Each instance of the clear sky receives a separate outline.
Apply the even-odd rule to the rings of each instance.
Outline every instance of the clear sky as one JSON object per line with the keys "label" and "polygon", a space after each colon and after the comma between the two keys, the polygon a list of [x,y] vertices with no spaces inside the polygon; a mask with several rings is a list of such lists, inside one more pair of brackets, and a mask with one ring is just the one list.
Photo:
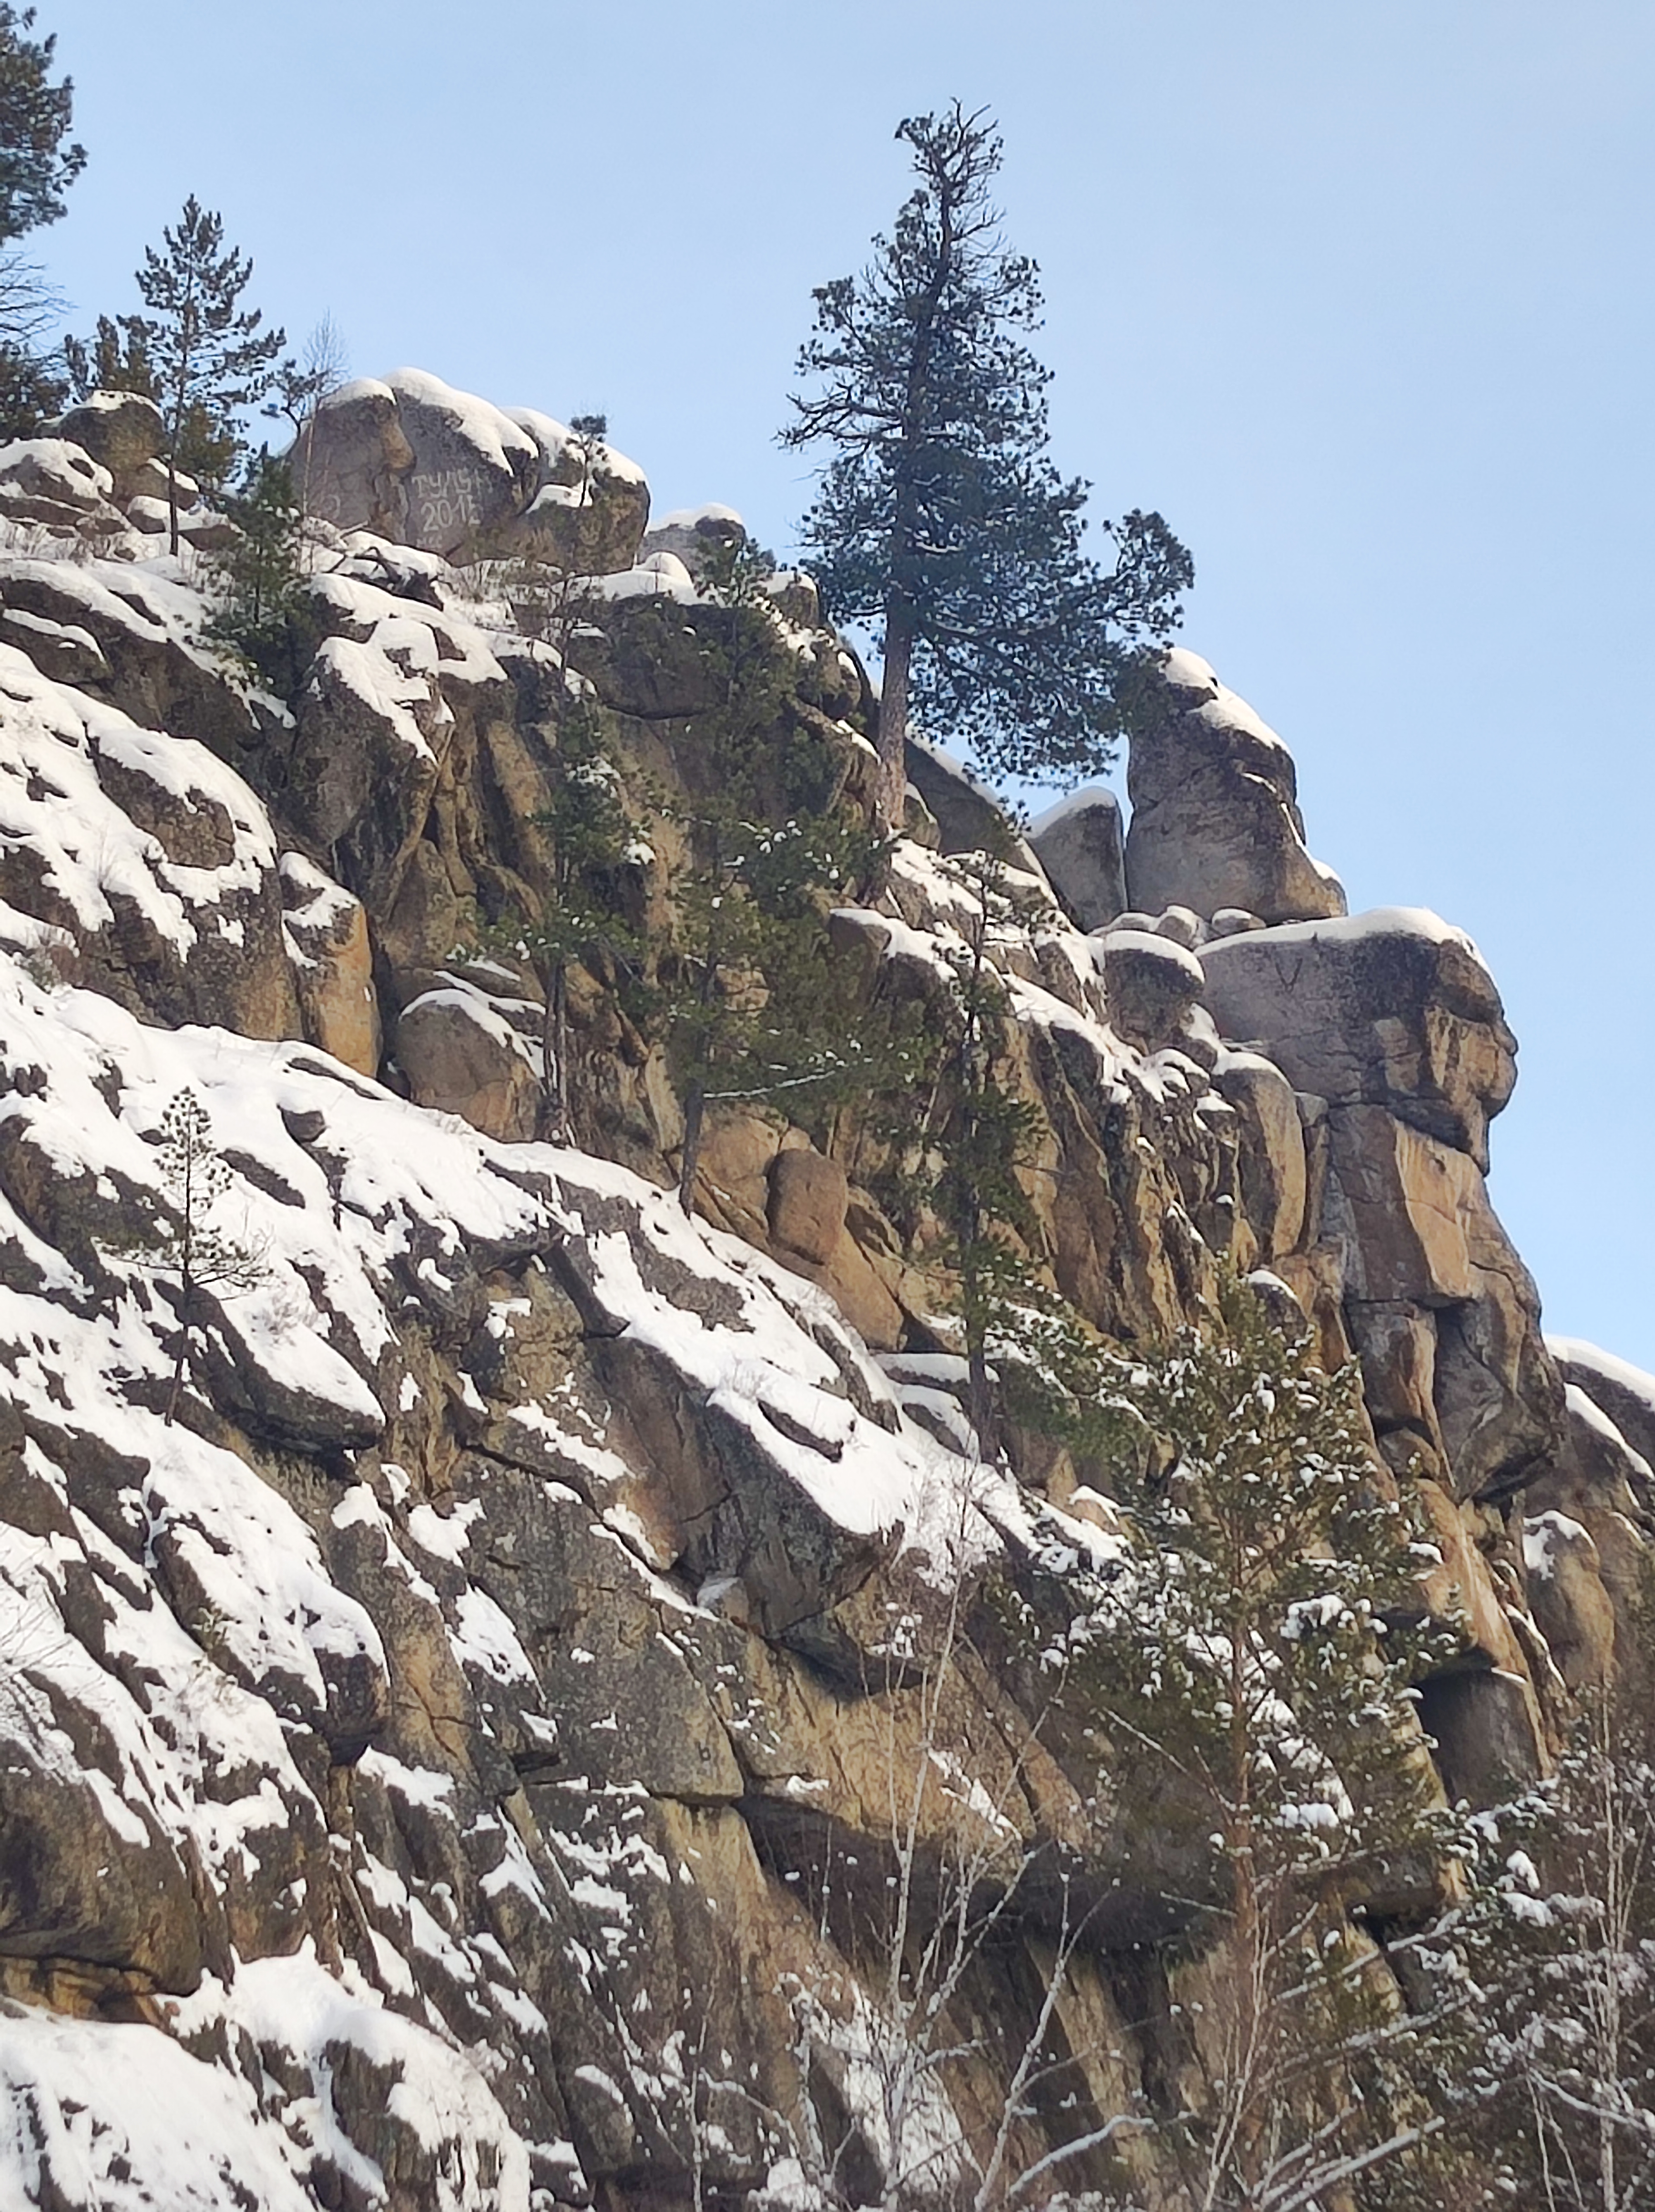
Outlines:
{"label": "clear sky", "polygon": [[130,270],[193,190],[257,259],[257,298],[297,336],[330,310],[360,374],[414,363],[503,404],[608,412],[615,441],[649,471],[658,509],[720,499],[782,550],[809,495],[799,463],[772,442],[814,284],[854,268],[907,187],[896,121],[955,96],[998,114],[1008,236],[1043,264],[1058,460],[1094,482],[1100,512],[1158,506],[1195,552],[1198,579],[1185,633],[1294,748],[1312,848],[1343,873],[1353,905],[1428,904],[1474,934],[1500,982],[1523,1048],[1518,1097],[1494,1129],[1494,1197],[1543,1288],[1548,1322],[1655,1369],[1655,1176],[1652,1176],[1651,768],[1651,185],[1655,161],[1655,9],[1641,0],[40,0],[77,84],[77,130],[91,157],[66,219],[34,242],[80,326],[134,304]]}

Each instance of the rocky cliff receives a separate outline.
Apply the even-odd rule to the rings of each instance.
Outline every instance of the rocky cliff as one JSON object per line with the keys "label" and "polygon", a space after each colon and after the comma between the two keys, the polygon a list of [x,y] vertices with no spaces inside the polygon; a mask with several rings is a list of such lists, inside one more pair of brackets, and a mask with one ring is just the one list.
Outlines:
{"label": "rocky cliff", "polygon": [[[647,487],[625,459],[407,372],[336,395],[301,456],[316,525],[292,692],[270,696],[206,635],[221,520],[190,498],[180,560],[160,554],[155,426],[141,403],[100,398],[0,466],[0,2199],[62,2208],[446,2208],[795,2203],[825,2137],[850,2202],[875,2199],[892,2164],[880,1978],[857,1933],[894,1875],[894,1798],[918,1781],[912,1865],[940,1865],[963,1831],[1057,1841],[1100,1908],[1051,2021],[1038,2022],[1055,1906],[1031,1888],[955,2000],[973,2029],[906,2112],[944,2194],[985,2160],[1015,2057],[1038,2023],[1053,2064],[1015,2118],[1021,2169],[1084,2136],[1064,2185],[1165,2195],[1152,2134],[1102,2139],[1201,2072],[1179,1999],[1222,1964],[1159,1944],[1167,1881],[1125,1785],[1101,1798],[1079,1744],[1035,1732],[1026,1673],[983,1663],[993,1627],[918,1663],[913,1626],[997,1579],[1039,1608],[1118,1543],[1107,1471],[1008,1430],[999,1459],[972,1434],[933,1245],[891,1200],[881,1138],[855,1116],[724,1109],[709,1132],[692,1220],[673,1198],[684,1118],[658,1048],[599,989],[572,991],[579,1150],[536,1144],[544,1009],[531,968],[464,952],[488,920],[551,896],[542,817],[571,700],[597,703],[630,788],[695,787],[700,559],[734,519],[713,508],[649,527]],[[1574,1692],[1635,1661],[1629,1626],[1654,1513],[1655,1382],[1586,1346],[1545,1343],[1536,1290],[1488,1202],[1488,1124],[1512,1093],[1515,1048],[1493,979],[1464,933],[1415,909],[1347,916],[1337,880],[1308,854],[1287,749],[1193,654],[1177,653],[1131,753],[1130,834],[1106,793],[1065,801],[1015,858],[1028,917],[994,937],[1015,1024],[1008,1079],[1033,1109],[1029,1245],[1047,1279],[1107,1340],[1145,1343],[1201,1311],[1225,1265],[1303,1311],[1329,1364],[1359,1359],[1377,1458],[1423,1505],[1438,1543],[1431,1603],[1461,1623],[1458,1653],[1421,1692],[1446,1789],[1489,1802],[1543,1771]],[[993,803],[942,755],[915,751],[911,817],[882,888],[832,917],[834,952],[865,992],[931,1004],[964,925],[948,857],[991,839]],[[775,741],[809,754],[824,808],[868,811],[867,682],[800,577],[770,586],[786,684]],[[179,1309],[165,1115],[182,1094],[200,1111],[221,1234],[255,1263]],[[508,563],[539,545],[594,578],[563,652],[524,632]],[[664,846],[639,854],[631,896],[647,930]]]}

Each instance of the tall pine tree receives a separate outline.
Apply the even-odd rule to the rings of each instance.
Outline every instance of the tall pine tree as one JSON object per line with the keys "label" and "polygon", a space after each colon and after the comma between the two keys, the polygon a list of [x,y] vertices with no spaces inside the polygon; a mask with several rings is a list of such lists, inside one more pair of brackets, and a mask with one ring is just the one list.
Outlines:
{"label": "tall pine tree", "polygon": [[67,77],[54,84],[49,77],[54,58],[55,36],[33,40],[25,34],[34,26],[37,11],[33,6],[20,10],[0,0],[0,245],[60,218],[64,212],[64,193],[82,169],[87,156],[79,144],[64,143],[71,125],[73,84]]}
{"label": "tall pine tree", "polygon": [[[72,119],[73,84],[68,77],[52,82],[55,37],[30,38],[37,11],[32,7],[19,9],[0,0],[0,249],[64,215],[65,191],[84,167],[85,150],[67,140]],[[37,267],[14,252],[0,252],[0,436],[27,436],[61,406],[66,395],[61,374],[39,348],[43,328],[62,307]]]}
{"label": "tall pine tree", "polygon": [[1104,531],[1115,540],[1116,565],[1106,571],[1083,550],[1084,483],[1061,477],[1048,454],[1048,374],[1023,341],[1042,321],[1037,265],[1005,247],[989,186],[1001,163],[1001,143],[984,113],[967,114],[956,100],[943,114],[906,118],[896,134],[910,146],[920,182],[860,276],[838,279],[815,291],[815,326],[798,360],[815,389],[795,398],[784,444],[833,448],[804,534],[828,606],[837,620],[876,625],[882,633],[884,672],[879,723],[882,817],[900,827],[905,789],[904,752],[912,714],[967,740],[991,771],[1058,777],[1105,765],[1119,722],[1119,696],[1136,665],[1171,635],[1192,562],[1158,514],[1133,512]]}

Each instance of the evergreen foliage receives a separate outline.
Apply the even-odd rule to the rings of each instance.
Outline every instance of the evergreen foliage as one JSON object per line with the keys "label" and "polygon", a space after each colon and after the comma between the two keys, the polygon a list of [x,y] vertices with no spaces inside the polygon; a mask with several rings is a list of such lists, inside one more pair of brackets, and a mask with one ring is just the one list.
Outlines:
{"label": "evergreen foliage", "polygon": [[296,690],[299,676],[294,627],[298,591],[303,574],[303,519],[294,494],[290,465],[263,447],[248,460],[238,493],[226,503],[237,532],[234,542],[211,562],[225,589],[225,598],[210,626],[212,634],[239,653],[272,690],[287,697]]}
{"label": "evergreen foliage", "polygon": [[1004,246],[989,190],[1003,155],[991,124],[955,103],[943,113],[907,118],[898,127],[921,180],[864,271],[816,289],[815,330],[799,354],[799,372],[818,388],[795,398],[785,445],[828,444],[833,453],[803,531],[828,611],[840,622],[877,625],[885,661],[879,730],[885,820],[900,824],[909,712],[969,742],[991,772],[1063,778],[1106,765],[1133,678],[1177,625],[1179,594],[1193,580],[1191,559],[1158,514],[1134,511],[1103,531],[1115,541],[1115,566],[1106,571],[1083,550],[1084,483],[1060,477],[1048,453],[1047,372],[1024,342],[1042,321],[1037,265]]}
{"label": "evergreen foliage", "polygon": [[222,219],[190,196],[177,226],[164,229],[162,251],[148,247],[136,280],[148,313],[100,319],[94,340],[71,344],[69,357],[77,386],[142,391],[161,406],[167,428],[170,550],[179,549],[177,474],[182,470],[214,490],[224,484],[243,446],[237,416],[263,400],[272,384],[285,335],[279,328],[264,329],[261,312],[239,304],[253,270],[248,257],[225,245]]}
{"label": "evergreen foliage", "polygon": [[191,1092],[181,1090],[167,1103],[160,1132],[160,1157],[167,1208],[107,1249],[112,1255],[176,1279],[179,1322],[174,1364],[164,1418],[170,1425],[175,1416],[185,1370],[192,1359],[194,1335],[203,1322],[202,1293],[229,1294],[252,1290],[266,1279],[268,1269],[264,1254],[216,1226],[213,1218],[232,1185],[231,1171],[212,1140],[210,1116]]}
{"label": "evergreen foliage", "polygon": [[[65,191],[84,167],[85,151],[77,144],[65,143],[72,121],[72,81],[51,82],[56,38],[29,39],[37,15],[33,6],[21,10],[0,0],[0,248],[64,215]],[[32,435],[65,404],[69,388],[60,368],[41,353],[41,333],[62,307],[36,267],[15,252],[0,252],[0,440]]]}
{"label": "evergreen foliage", "polygon": [[1134,1534],[1106,1601],[1076,1628],[1075,1680],[1087,1686],[1121,1772],[1149,1768],[1166,1775],[1175,1826],[1221,1855],[1227,1894],[1197,1913],[1193,1936],[1222,1942],[1223,1965],[1193,2031],[1212,2089],[1205,2107],[1178,2115],[1172,2130],[1194,2202],[1241,2212],[1284,2212],[1334,2200],[1361,2175],[1421,2166],[1445,2123],[1434,2097],[1476,1994],[1452,1941],[1467,1838],[1443,1805],[1416,1716],[1409,1685],[1454,1648],[1453,1632],[1425,1626],[1419,1583],[1424,1547],[1366,1440],[1355,1375],[1326,1376],[1315,1364],[1309,1337],[1283,1335],[1248,1285],[1231,1279],[1221,1287],[1218,1327],[1185,1332],[1164,1352],[1111,1358],[1100,1406],[1146,1473],[1126,1486]]}
{"label": "evergreen foliage", "polygon": [[1602,2212],[1637,2212],[1655,2204],[1655,1724],[1645,1702],[1623,1682],[1590,1691],[1559,1767],[1531,1806],[1485,1825],[1493,1850],[1499,1909],[1482,1917],[1479,1978],[1484,1987],[1484,2039],[1456,2088],[1456,2099],[1503,2195],[1556,2212],[1591,2206]]}
{"label": "evergreen foliage", "polygon": [[65,211],[64,194],[84,167],[87,155],[77,143],[65,143],[72,123],[73,83],[67,76],[54,83],[50,80],[56,46],[55,35],[30,39],[38,11],[32,6],[20,9],[0,0],[0,245],[59,219]]}
{"label": "evergreen foliage", "polygon": [[542,1094],[537,1134],[545,1141],[570,1142],[572,1110],[568,1035],[568,974],[577,961],[595,969],[636,951],[636,935],[619,909],[618,878],[637,855],[641,830],[627,811],[619,775],[609,748],[601,710],[587,700],[573,706],[559,726],[549,804],[530,818],[549,846],[549,892],[537,915],[502,920],[487,935],[489,948],[530,963],[542,988],[545,1009],[542,1036]]}
{"label": "evergreen foliage", "polygon": [[715,703],[694,723],[696,797],[678,816],[691,855],[672,887],[672,944],[658,973],[658,1019],[685,1107],[686,1126],[680,1178],[681,1203],[690,1211],[707,1106],[737,1100],[767,1101],[801,1092],[817,1102],[874,1079],[875,1046],[852,1026],[844,967],[829,957],[824,916],[828,902],[875,867],[879,843],[836,807],[819,741],[789,731],[786,708],[792,673],[765,584],[775,569],[773,557],[743,536],[717,549],[704,570],[694,635]]}

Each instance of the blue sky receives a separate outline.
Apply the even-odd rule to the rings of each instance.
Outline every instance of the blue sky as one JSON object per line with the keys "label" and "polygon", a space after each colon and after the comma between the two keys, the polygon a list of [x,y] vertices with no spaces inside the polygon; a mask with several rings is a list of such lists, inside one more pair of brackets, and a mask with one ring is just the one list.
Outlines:
{"label": "blue sky", "polygon": [[1312,848],[1343,873],[1354,905],[1427,904],[1471,931],[1494,969],[1523,1047],[1518,1096],[1494,1131],[1495,1200],[1542,1285],[1548,1322],[1655,1369],[1650,949],[1652,491],[1650,240],[1655,144],[1655,15],[1646,0],[820,0],[816,6],[560,0],[42,0],[78,89],[77,130],[91,157],[66,219],[34,242],[80,325],[133,304],[130,270],[193,190],[257,258],[256,296],[297,336],[330,311],[361,374],[412,362],[504,404],[608,411],[615,440],[649,471],[658,508],[721,499],[781,550],[809,495],[800,463],[772,442],[814,283],[854,268],[906,187],[895,121],[957,95],[999,116],[1008,234],[1043,264],[1058,459],[1094,483],[1099,512],[1158,506],[1194,550],[1199,575],[1185,633],[1294,749]]}

